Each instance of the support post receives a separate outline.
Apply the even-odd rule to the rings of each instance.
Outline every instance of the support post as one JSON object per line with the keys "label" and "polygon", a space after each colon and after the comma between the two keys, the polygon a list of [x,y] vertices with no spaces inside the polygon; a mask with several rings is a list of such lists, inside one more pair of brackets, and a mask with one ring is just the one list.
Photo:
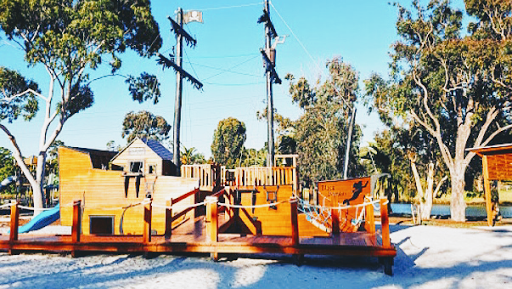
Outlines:
{"label": "support post", "polygon": [[80,242],[81,232],[82,211],[81,210],[81,200],[75,200],[73,203],[73,213],[72,234],[72,243],[78,243]]}
{"label": "support post", "polygon": [[489,178],[488,164],[488,160],[486,155],[485,154],[482,158],[483,177],[484,181],[484,188],[486,204],[487,220],[488,226],[493,226],[493,218],[492,205],[492,201],[491,188]]}
{"label": "support post", "polygon": [[12,248],[13,242],[18,241],[18,237],[19,219],[19,210],[18,203],[17,201],[11,206],[10,227],[10,233],[9,238],[10,244],[10,248],[7,252],[11,255],[15,255],[15,251]]}
{"label": "support post", "polygon": [[19,216],[19,210],[18,203],[17,201],[11,206],[11,210],[10,231],[10,241],[17,241],[18,239]]}
{"label": "support post", "polygon": [[345,155],[344,166],[343,174],[343,178],[345,181],[348,177],[348,167],[350,152],[352,136],[353,127],[355,121],[356,109],[353,103],[352,102],[353,107],[352,108],[352,112],[350,121],[348,134],[347,139]]}
{"label": "support post", "polygon": [[[214,196],[209,196],[205,198],[206,204],[206,243],[210,243],[215,245],[218,241],[218,207],[217,203],[219,198]],[[219,259],[217,251],[215,246],[214,249],[211,253],[211,258],[215,261]]]}
{"label": "support post", "polygon": [[144,217],[143,236],[143,242],[146,244],[151,242],[151,229],[152,209],[152,199],[147,199],[145,200],[150,202],[144,205]]}
{"label": "support post", "polygon": [[[181,165],[180,156],[180,130],[181,118],[182,96],[182,88],[183,78],[180,71],[176,69],[176,92],[175,103],[173,141],[173,161],[176,166],[176,175],[179,176],[182,174],[180,169]],[[183,37],[180,32],[176,36],[176,53],[175,57],[176,65],[181,68],[182,64]],[[182,29],[183,27],[183,10],[180,8],[178,8],[176,17],[176,21]]]}
{"label": "support post", "polygon": [[387,204],[386,204],[388,200],[385,198],[381,198],[380,201],[381,226],[382,232],[382,247],[387,248],[391,247],[390,235],[389,226],[389,221]]}
{"label": "support post", "polygon": [[[375,232],[375,221],[374,208],[372,203],[366,205],[365,210],[366,210],[365,223],[365,228],[367,232],[374,234]],[[387,209],[387,204],[386,207]]]}
{"label": "support post", "polygon": [[292,237],[292,245],[294,246],[299,245],[299,234],[298,221],[297,198],[293,197],[290,198],[291,216]]}
{"label": "support post", "polygon": [[340,231],[339,217],[339,213],[338,209],[334,208],[331,208],[331,219],[332,235],[338,234]]}
{"label": "support post", "polygon": [[171,197],[171,199],[166,201],[165,217],[165,231],[164,236],[165,234],[165,240],[169,240],[171,239],[172,231],[172,207],[171,207],[173,202]]}

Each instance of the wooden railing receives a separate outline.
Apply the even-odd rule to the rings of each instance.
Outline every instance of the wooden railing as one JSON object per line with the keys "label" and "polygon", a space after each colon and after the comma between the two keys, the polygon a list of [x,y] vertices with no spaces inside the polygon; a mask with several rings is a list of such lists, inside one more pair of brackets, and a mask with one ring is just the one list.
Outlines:
{"label": "wooden railing", "polygon": [[240,187],[269,186],[292,185],[293,193],[296,196],[298,192],[299,185],[297,171],[295,167],[240,167],[235,169],[236,185]]}
{"label": "wooden railing", "polygon": [[238,186],[261,186],[265,185],[269,186],[288,185],[297,185],[296,169],[293,167],[239,167],[235,169],[236,182]]}
{"label": "wooden railing", "polygon": [[218,166],[210,164],[198,164],[194,165],[181,165],[181,176],[185,178],[199,178],[199,185],[201,190],[206,190],[211,191],[217,185],[217,181],[220,177],[219,175],[220,171]]}

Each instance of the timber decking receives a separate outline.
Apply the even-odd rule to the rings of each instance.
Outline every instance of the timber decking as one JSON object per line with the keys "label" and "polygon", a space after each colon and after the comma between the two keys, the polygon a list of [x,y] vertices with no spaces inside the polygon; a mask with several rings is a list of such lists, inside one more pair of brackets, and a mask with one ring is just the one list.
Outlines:
{"label": "timber decking", "polygon": [[148,252],[163,253],[191,252],[206,253],[272,253],[324,255],[361,255],[379,257],[394,257],[396,253],[395,247],[385,248],[374,245],[376,241],[376,235],[364,232],[356,233],[341,233],[333,238],[315,237],[299,238],[299,244],[294,246],[291,236],[256,236],[252,235],[242,236],[238,234],[219,234],[218,242],[207,242],[204,234],[195,234],[191,232],[182,236],[176,232],[167,241],[164,236],[152,236],[151,242],[144,244],[142,235],[122,235],[105,236],[83,235],[80,242],[72,242],[72,235],[34,235],[28,234],[20,235],[17,241],[10,241],[8,235],[0,235],[0,250],[15,252],[28,251],[76,252],[80,251],[87,252],[144,253]]}

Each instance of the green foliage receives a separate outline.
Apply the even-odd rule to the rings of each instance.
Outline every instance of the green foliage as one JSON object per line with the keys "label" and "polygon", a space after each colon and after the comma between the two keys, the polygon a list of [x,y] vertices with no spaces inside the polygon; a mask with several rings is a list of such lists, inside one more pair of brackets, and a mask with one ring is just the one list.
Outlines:
{"label": "green foliage", "polygon": [[1,98],[0,105],[0,121],[7,119],[9,123],[17,119],[20,115],[24,117],[25,120],[29,120],[34,117],[38,109],[38,103],[33,93],[29,93],[16,97],[15,96],[31,89],[36,92],[39,92],[38,85],[31,80],[27,80],[17,72],[0,66],[0,94]]}
{"label": "green foliage", "polygon": [[252,148],[248,149],[244,148],[243,147],[242,160],[241,166],[244,167],[256,166],[261,167],[266,166],[267,151],[266,147],[259,150]]}
{"label": "green foliage", "polygon": [[217,128],[214,133],[211,149],[213,155],[216,162],[229,168],[235,168],[238,164],[241,157],[242,149],[246,139],[246,128],[244,123],[234,118],[230,117],[220,121]]}
{"label": "green foliage", "polygon": [[171,127],[164,118],[160,116],[156,116],[151,113],[147,111],[141,111],[137,113],[133,112],[129,112],[125,117],[123,124],[122,138],[127,137],[127,144],[137,137],[142,138],[153,139],[157,140],[161,142],[167,140],[169,132]]}
{"label": "green foliage", "polygon": [[[338,179],[342,177],[350,113],[358,94],[358,74],[350,65],[345,63],[339,58],[335,58],[326,64],[330,74],[325,82],[312,88],[306,79],[301,78],[295,83],[293,75],[287,75],[286,79],[290,80],[290,87],[289,91],[293,102],[298,104],[305,111],[298,120],[293,123],[293,130],[289,130],[289,134],[283,135],[280,142],[283,152],[297,152],[299,156],[299,165],[301,177],[307,182],[311,182],[328,179]],[[359,163],[358,158],[359,142],[361,135],[361,129],[356,125],[353,135],[351,146],[349,168],[349,175],[353,177],[364,173],[364,169]]]}
{"label": "green foliage", "polygon": [[125,82],[129,84],[129,91],[132,96],[133,100],[137,101],[141,103],[149,99],[153,99],[153,103],[157,104],[161,95],[160,88],[160,84],[157,79],[156,76],[143,72],[139,77],[129,76]]}
{"label": "green foliage", "polygon": [[206,160],[203,154],[199,153],[196,153],[196,149],[194,147],[188,148],[182,145],[181,148],[181,158],[180,160],[182,165],[202,164],[206,163]]}
{"label": "green foliage", "polygon": [[[5,148],[1,147],[0,148],[0,182],[4,180],[6,178],[12,176],[14,176],[16,172],[15,161],[11,151]],[[12,184],[8,186],[10,187],[4,189],[1,193],[3,194],[7,193],[14,194],[16,193],[15,186],[16,185]]]}

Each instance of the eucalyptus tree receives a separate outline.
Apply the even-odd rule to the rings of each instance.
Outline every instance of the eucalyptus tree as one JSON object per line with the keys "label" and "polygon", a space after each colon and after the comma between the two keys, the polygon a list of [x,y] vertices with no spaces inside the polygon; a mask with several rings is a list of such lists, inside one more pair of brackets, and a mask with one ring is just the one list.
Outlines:
{"label": "eucalyptus tree", "polygon": [[379,109],[394,108],[395,116],[400,116],[416,125],[431,136],[435,142],[442,160],[450,174],[451,194],[451,215],[453,220],[465,222],[465,204],[464,200],[465,174],[468,166],[475,155],[466,148],[489,145],[496,136],[506,133],[512,126],[507,110],[512,90],[511,79],[511,34],[512,30],[511,11],[511,1],[477,0],[466,1],[466,10],[475,22],[468,24],[468,34],[464,33],[463,21],[463,11],[452,8],[449,1],[433,0],[424,8],[418,1],[413,1],[411,10],[397,4],[399,14],[396,26],[400,38],[392,47],[391,80],[389,93],[376,101]]}
{"label": "eucalyptus tree", "polygon": [[[345,154],[349,121],[348,120],[355,101],[360,93],[358,84],[359,78],[358,74],[352,66],[344,62],[339,58],[335,58],[327,62],[329,74],[323,83],[313,86],[303,77],[296,80],[290,73],[285,78],[290,81],[289,91],[293,103],[297,103],[304,113],[293,123],[294,129],[292,136],[294,141],[292,144],[295,148],[299,155],[299,168],[301,176],[306,182],[313,182],[321,180],[341,178],[343,171],[343,162]],[[351,176],[356,176],[362,173],[362,168],[358,160],[359,140],[361,136],[361,129],[356,125],[355,134],[351,142],[349,171]]]}
{"label": "eucalyptus tree", "polygon": [[[114,74],[122,65],[120,55],[130,48],[143,57],[148,57],[157,52],[161,45],[158,26],[151,13],[149,0],[49,0],[45,1],[33,0],[0,0],[0,26],[8,41],[17,46],[24,52],[26,64],[30,67],[44,67],[48,77],[48,93],[41,93],[36,83],[26,79],[15,71],[7,68],[0,68],[0,128],[8,137],[14,148],[13,154],[18,164],[31,185],[34,193],[34,204],[37,209],[42,207],[42,191],[45,173],[45,162],[48,150],[63,128],[66,122],[74,115],[92,106],[94,101],[94,95],[90,85],[90,72],[97,69],[106,61]],[[39,145],[37,171],[34,177],[23,162],[22,152],[13,131],[9,128],[9,124],[21,117],[27,120],[31,120],[39,109],[41,105],[44,114],[40,134],[36,141]],[[156,78],[143,73],[140,77],[129,77],[131,96],[137,100],[153,97],[158,100],[158,90],[136,89],[142,87],[157,87]]]}
{"label": "eucalyptus tree", "polygon": [[136,113],[132,111],[126,114],[123,123],[122,137],[127,139],[127,143],[131,142],[137,137],[156,140],[162,142],[169,138],[168,134],[169,134],[171,127],[167,122],[162,116],[156,116],[150,112],[146,111],[141,111]]}
{"label": "eucalyptus tree", "polygon": [[211,146],[211,150],[215,160],[215,162],[219,163],[229,168],[234,168],[241,163],[243,148],[246,138],[246,128],[244,123],[234,118],[230,117],[220,121],[217,128],[214,132],[213,141]]}

